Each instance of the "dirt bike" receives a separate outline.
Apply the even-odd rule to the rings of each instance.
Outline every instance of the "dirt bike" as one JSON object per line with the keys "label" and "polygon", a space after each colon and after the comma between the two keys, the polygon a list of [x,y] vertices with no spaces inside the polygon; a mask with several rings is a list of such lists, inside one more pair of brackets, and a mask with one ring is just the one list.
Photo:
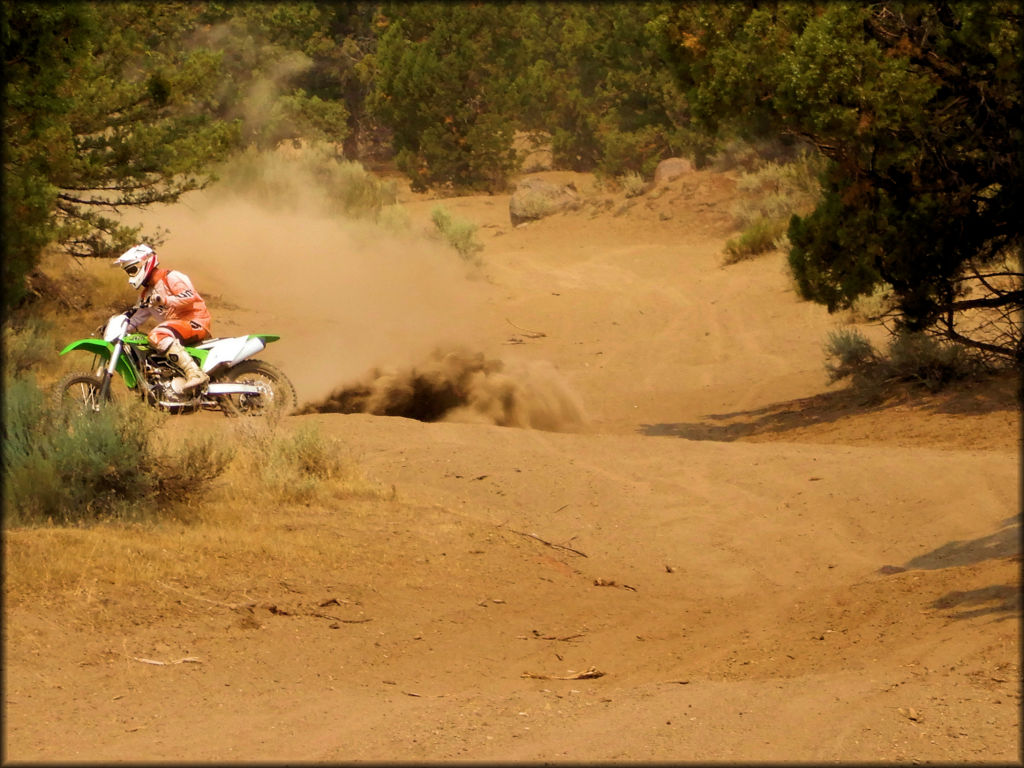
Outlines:
{"label": "dirt bike", "polygon": [[70,401],[87,411],[98,411],[112,399],[111,384],[117,374],[128,389],[133,390],[150,406],[173,413],[192,412],[202,409],[223,411],[227,416],[287,414],[297,405],[294,387],[282,371],[267,362],[250,358],[280,336],[261,334],[209,339],[185,350],[210,378],[209,382],[190,391],[184,388],[185,376],[179,367],[151,346],[146,335],[129,331],[131,318],[146,305],[136,304],[123,312],[113,316],[97,331],[103,337],[79,339],[63,349],[61,355],[77,350],[94,354],[94,373],[79,371],[67,375],[55,386],[54,397],[57,406],[64,406]]}

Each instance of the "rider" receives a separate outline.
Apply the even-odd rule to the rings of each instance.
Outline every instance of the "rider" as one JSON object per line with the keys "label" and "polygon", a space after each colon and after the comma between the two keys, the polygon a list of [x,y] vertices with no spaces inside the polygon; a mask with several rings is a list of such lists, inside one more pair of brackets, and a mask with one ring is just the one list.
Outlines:
{"label": "rider", "polygon": [[183,347],[183,343],[196,344],[210,337],[211,316],[203,299],[195,289],[188,276],[176,270],[158,269],[158,254],[149,246],[141,243],[125,252],[112,263],[124,269],[128,276],[128,282],[135,289],[140,290],[140,304],[144,307],[133,316],[129,328],[134,330],[147,320],[155,317],[161,320],[148,334],[150,344],[180,367],[186,376],[184,388],[190,389],[206,384],[209,379]]}

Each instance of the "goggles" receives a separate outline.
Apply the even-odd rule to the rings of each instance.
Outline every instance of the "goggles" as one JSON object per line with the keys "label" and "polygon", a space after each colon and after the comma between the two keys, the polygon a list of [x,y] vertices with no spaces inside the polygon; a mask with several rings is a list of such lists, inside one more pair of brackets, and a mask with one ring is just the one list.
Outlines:
{"label": "goggles", "polygon": [[141,269],[141,265],[137,264],[132,264],[124,267],[124,271],[126,272],[129,277],[135,276]]}

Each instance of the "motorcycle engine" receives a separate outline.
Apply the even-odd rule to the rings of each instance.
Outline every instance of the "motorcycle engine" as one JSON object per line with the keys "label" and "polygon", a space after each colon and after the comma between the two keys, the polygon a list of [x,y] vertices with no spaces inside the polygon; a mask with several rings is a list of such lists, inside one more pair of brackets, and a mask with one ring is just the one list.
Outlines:
{"label": "motorcycle engine", "polygon": [[185,379],[177,369],[165,358],[150,356],[145,363],[145,373],[147,378],[154,386],[159,400],[168,404],[187,403],[193,399],[183,389]]}

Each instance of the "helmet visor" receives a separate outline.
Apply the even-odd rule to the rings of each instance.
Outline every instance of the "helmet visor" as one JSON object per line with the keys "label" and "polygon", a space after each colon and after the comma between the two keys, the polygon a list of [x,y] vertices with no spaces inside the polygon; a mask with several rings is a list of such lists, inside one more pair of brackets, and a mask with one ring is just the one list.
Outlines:
{"label": "helmet visor", "polygon": [[141,264],[135,263],[137,264],[131,264],[124,267],[124,271],[126,272],[129,277],[133,277],[139,272],[141,268]]}

